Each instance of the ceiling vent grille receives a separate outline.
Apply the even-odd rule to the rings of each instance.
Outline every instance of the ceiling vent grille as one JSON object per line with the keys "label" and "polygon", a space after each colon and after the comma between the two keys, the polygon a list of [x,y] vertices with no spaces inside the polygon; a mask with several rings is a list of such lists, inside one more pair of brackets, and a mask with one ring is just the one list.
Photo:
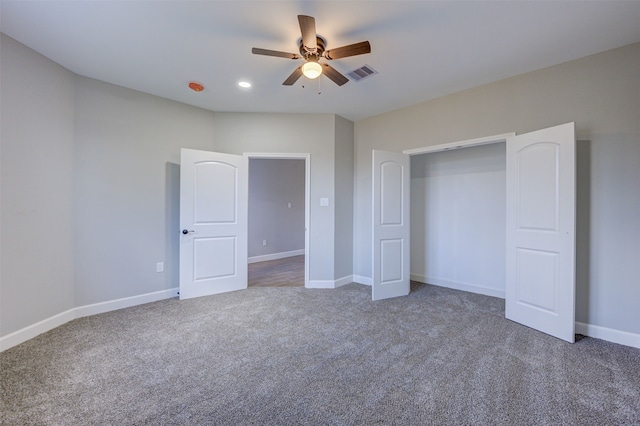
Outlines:
{"label": "ceiling vent grille", "polygon": [[372,76],[378,73],[378,72],[368,65],[365,65],[361,67],[352,71],[347,74],[352,81],[358,82],[364,79]]}

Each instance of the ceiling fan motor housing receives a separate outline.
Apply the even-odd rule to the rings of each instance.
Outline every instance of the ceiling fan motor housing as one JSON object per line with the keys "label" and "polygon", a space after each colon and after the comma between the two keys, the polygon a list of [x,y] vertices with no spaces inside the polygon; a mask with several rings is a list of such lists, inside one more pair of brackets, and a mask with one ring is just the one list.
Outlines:
{"label": "ceiling fan motor housing", "polygon": [[317,62],[324,52],[325,50],[325,43],[326,43],[324,39],[316,35],[317,48],[313,51],[309,51],[304,45],[302,39],[300,39],[299,44],[299,48],[300,54],[304,57],[305,61],[310,61]]}

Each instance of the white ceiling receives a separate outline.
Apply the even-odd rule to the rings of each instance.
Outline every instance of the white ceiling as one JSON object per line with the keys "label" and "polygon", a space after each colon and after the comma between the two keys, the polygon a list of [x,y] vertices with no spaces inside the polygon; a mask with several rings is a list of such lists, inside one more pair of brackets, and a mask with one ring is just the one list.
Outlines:
{"label": "white ceiling", "polygon": [[[164,1],[28,0],[12,1],[0,0],[1,31],[78,74],[215,111],[335,113],[354,121],[494,81],[640,41],[640,1],[344,1]],[[292,88],[281,84],[300,62],[281,58],[251,55],[251,47],[258,47],[295,53],[300,35],[297,14],[314,15],[318,34],[327,40],[327,49],[367,40],[373,45],[371,54],[331,61],[331,65],[344,74],[367,63],[380,73],[360,82],[351,81],[340,88],[325,77],[312,81],[301,78]],[[186,87],[190,80],[205,84],[206,91],[197,94]],[[236,86],[239,80],[249,80],[254,86],[247,90]]]}

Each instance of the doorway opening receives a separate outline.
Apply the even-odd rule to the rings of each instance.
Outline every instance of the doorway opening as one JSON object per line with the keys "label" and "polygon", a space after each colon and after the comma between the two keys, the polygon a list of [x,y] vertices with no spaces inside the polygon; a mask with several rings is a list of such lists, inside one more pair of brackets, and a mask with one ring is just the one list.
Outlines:
{"label": "doorway opening", "polygon": [[410,262],[411,280],[419,282],[498,297],[505,299],[506,251],[506,152],[504,140],[495,143],[449,151],[440,151],[411,156],[411,257]]}
{"label": "doorway opening", "polygon": [[255,154],[244,154],[249,157],[248,224],[248,287],[306,287],[308,283],[308,234],[309,154]]}

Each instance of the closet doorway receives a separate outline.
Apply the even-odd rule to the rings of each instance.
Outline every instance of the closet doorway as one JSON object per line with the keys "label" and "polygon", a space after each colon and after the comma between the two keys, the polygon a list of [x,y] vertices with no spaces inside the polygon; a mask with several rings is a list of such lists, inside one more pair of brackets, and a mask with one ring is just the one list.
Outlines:
{"label": "closet doorway", "polygon": [[[424,252],[411,255],[411,247],[405,247],[406,238],[392,231],[422,225],[425,233],[429,227],[428,218],[422,214],[425,223],[419,224],[420,208],[432,207],[410,202],[419,192],[415,180],[442,176],[430,176],[424,171],[413,171],[414,179],[408,176],[410,156],[454,149],[506,142],[506,196],[505,317],[540,331],[573,343],[575,337],[575,123],[568,123],[519,135],[509,134],[404,151],[404,156],[397,153],[373,150],[373,221],[372,225],[373,247],[372,300],[407,295],[410,275],[405,272],[423,263],[423,272],[414,273],[414,278],[433,281],[440,277],[429,277],[430,269],[437,269],[437,261],[430,264],[426,254],[430,251],[427,242],[433,235],[425,235],[423,240],[413,241],[413,248]],[[442,238],[440,242],[467,245],[468,238],[459,238],[456,234],[461,230],[470,235],[485,227],[486,219],[499,215],[495,212],[480,212],[473,199],[479,191],[472,189],[462,204],[444,210],[445,215],[454,217],[461,212],[472,212],[472,217],[480,214],[481,220],[473,226],[465,228],[459,225],[450,226],[453,232],[452,236]],[[472,188],[477,185],[477,177],[466,177],[450,181],[450,188],[441,199],[441,203],[459,202],[452,196],[461,181]],[[459,271],[467,268],[467,262],[447,261],[441,270],[457,280]],[[475,165],[470,169],[464,168],[463,175],[470,170],[479,176],[488,171],[493,175],[490,180],[495,181],[500,172],[483,166],[478,174]],[[500,288],[490,289],[481,284],[474,287],[484,293],[501,292]],[[413,191],[407,191],[405,181],[414,181]],[[489,271],[489,277],[503,268],[498,266]],[[487,249],[485,242],[474,252],[481,252]],[[411,210],[411,222],[406,217],[405,210]],[[474,261],[481,270],[486,262]],[[466,283],[453,283],[459,287],[471,287]],[[442,225],[429,228],[436,234]],[[428,182],[423,182],[423,190],[428,187]],[[448,172],[450,165],[441,169]]]}

